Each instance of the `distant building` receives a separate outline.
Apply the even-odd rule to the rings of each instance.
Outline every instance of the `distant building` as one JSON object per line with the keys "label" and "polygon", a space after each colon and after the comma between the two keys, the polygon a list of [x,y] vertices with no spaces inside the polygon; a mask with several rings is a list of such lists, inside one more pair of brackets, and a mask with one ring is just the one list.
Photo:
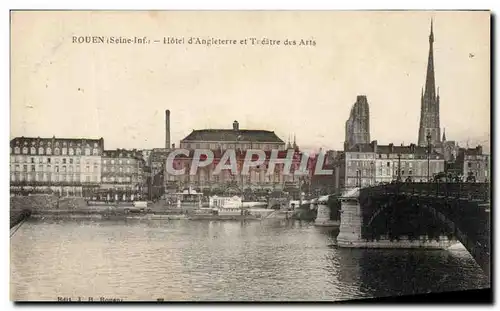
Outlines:
{"label": "distant building", "polygon": [[433,150],[428,158],[427,148],[418,146],[412,144],[408,146],[378,145],[377,141],[373,141],[369,144],[358,144],[345,152],[340,163],[339,182],[339,188],[362,187],[371,186],[383,183],[388,183],[399,179],[402,181],[425,182],[429,179],[431,179],[437,174],[444,171],[445,165],[444,157]]}
{"label": "distant building", "polygon": [[269,151],[274,149],[281,150],[285,150],[286,148],[285,142],[278,137],[273,131],[261,130],[240,129],[238,121],[233,121],[233,129],[210,129],[194,130],[180,142],[180,148],[187,149],[208,149],[215,150],[238,149],[242,150],[253,149],[260,149],[265,151]]}
{"label": "distant building", "polygon": [[144,163],[142,152],[135,150],[116,149],[118,150],[105,150],[102,155],[102,167],[100,192],[106,196],[109,194],[109,197],[115,200],[129,200],[141,198],[143,196],[144,178],[144,171],[145,161]]}
{"label": "distant building", "polygon": [[444,158],[446,162],[450,163],[455,161],[458,155],[459,148],[458,144],[454,141],[448,141],[446,138],[446,134],[444,128],[443,131],[443,135],[441,143],[436,147],[434,149],[439,153],[443,154]]}
{"label": "distant building", "polygon": [[344,150],[348,150],[357,144],[364,144],[370,142],[370,132],[369,111],[369,107],[367,99],[365,95],[358,95],[356,101],[351,110],[349,118],[346,122],[345,129],[345,136]]}
{"label": "distant building", "polygon": [[71,138],[58,138],[54,137],[50,138],[18,137],[11,140],[10,145],[10,166],[11,192],[18,193],[56,193],[60,195],[90,197],[99,187],[101,180],[101,158],[104,147],[104,140],[83,138],[79,139]]}
{"label": "distant building", "polygon": [[460,148],[455,164],[462,176],[465,182],[469,176],[473,177],[473,180],[477,182],[489,182],[491,179],[491,169],[490,162],[491,160],[490,155],[484,154],[483,155],[482,146],[478,146],[475,148]]}

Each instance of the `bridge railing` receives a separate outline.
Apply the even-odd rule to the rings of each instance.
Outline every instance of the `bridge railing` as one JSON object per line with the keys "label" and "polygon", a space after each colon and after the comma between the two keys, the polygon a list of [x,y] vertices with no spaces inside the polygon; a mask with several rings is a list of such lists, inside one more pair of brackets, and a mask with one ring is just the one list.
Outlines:
{"label": "bridge railing", "polygon": [[415,195],[432,196],[440,198],[446,198],[463,199],[473,201],[489,202],[491,195],[489,183],[443,183],[437,182],[433,183],[398,183],[383,185],[360,189],[360,197],[379,195],[394,195],[402,193]]}

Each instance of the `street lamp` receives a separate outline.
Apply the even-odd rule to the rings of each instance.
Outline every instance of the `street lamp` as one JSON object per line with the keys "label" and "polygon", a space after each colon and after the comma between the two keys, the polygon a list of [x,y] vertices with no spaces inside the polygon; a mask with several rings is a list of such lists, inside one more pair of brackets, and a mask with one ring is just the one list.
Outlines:
{"label": "street lamp", "polygon": [[401,155],[402,154],[398,153],[398,171],[397,182],[400,182],[401,180]]}
{"label": "street lamp", "polygon": [[430,182],[430,162],[431,144],[431,136],[430,132],[429,132],[426,137],[427,141],[427,160],[428,164],[427,177],[427,181]]}

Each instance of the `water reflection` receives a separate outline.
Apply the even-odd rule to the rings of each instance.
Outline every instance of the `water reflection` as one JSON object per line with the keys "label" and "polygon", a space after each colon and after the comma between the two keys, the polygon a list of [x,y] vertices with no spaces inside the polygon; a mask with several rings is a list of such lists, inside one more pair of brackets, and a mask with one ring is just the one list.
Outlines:
{"label": "water reflection", "polygon": [[255,222],[223,221],[141,220],[112,220],[106,221],[30,221],[23,225],[11,239],[11,298],[18,300],[54,300],[58,297],[106,297],[130,300],[153,300],[161,297],[167,300],[337,300],[442,290],[454,290],[485,287],[488,283],[466,250],[444,251],[420,251],[341,249],[334,246],[338,231],[315,227],[310,223],[288,220]]}

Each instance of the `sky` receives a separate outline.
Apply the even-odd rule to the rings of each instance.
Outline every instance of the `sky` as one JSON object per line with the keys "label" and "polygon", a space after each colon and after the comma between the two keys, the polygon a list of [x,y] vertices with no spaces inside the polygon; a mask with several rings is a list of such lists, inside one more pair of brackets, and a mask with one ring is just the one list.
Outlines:
{"label": "sky", "polygon": [[[490,120],[490,12],[442,11],[394,12],[332,11],[211,11],[69,12],[23,11],[11,13],[11,138],[20,136],[31,137],[104,138],[106,149],[127,148],[147,149],[165,147],[165,109],[171,110],[171,142],[177,144],[194,129],[213,128],[231,128],[234,120],[238,120],[240,128],[275,131],[284,141],[295,134],[299,145],[305,149],[342,149],[345,136],[345,123],[357,95],[366,95],[369,103],[371,139],[381,144],[417,143],[421,89],[424,85],[429,45],[430,19],[434,19],[434,67],[441,103],[440,119],[448,140],[456,140],[462,145],[489,144]],[[73,44],[73,36],[146,37],[152,44]],[[187,45],[188,37],[247,40],[248,45]],[[280,45],[251,45],[248,38],[280,40]],[[185,44],[163,45],[164,37],[184,38]],[[312,42],[316,45],[283,45],[286,39]]]}

